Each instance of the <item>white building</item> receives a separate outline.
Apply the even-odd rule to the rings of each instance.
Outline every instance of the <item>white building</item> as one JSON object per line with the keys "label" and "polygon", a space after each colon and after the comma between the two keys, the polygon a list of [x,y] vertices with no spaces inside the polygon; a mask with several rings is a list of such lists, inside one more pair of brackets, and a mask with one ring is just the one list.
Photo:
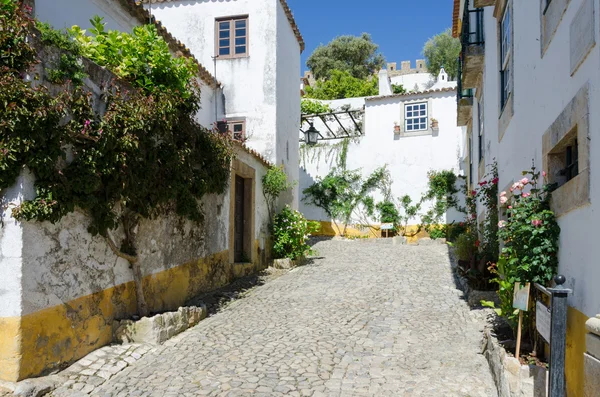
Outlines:
{"label": "white building", "polygon": [[[216,63],[222,79],[216,79],[203,65],[212,65],[213,46],[207,53],[196,47],[194,52],[202,94],[198,121],[208,128],[225,117],[234,132],[246,134],[246,146],[236,142],[230,182],[224,195],[206,195],[202,201],[205,217],[202,225],[171,215],[141,220],[138,227],[137,252],[143,280],[143,292],[150,312],[175,310],[193,296],[214,289],[265,267],[270,257],[268,214],[261,181],[271,163],[264,156],[285,165],[291,179],[297,179],[299,107],[298,88],[299,58],[303,43],[285,1],[265,1],[196,2],[184,1],[155,6],[153,13],[165,9],[170,18],[195,16],[194,27],[201,27],[192,38],[214,42],[215,26],[228,16],[237,16],[231,26],[242,20],[246,22],[245,55],[240,57],[223,57]],[[34,176],[25,169],[13,186],[1,192],[0,201],[8,204],[1,207],[0,249],[0,381],[16,381],[45,373],[77,360],[91,351],[112,342],[114,320],[129,318],[136,313],[136,297],[133,273],[128,261],[117,256],[103,237],[88,233],[89,217],[77,209],[56,223],[15,220],[10,207],[35,198]],[[89,20],[96,15],[103,16],[108,28],[131,32],[134,27],[153,22],[152,16],[132,0],[28,0],[37,19],[59,28],[75,25],[90,28]],[[116,79],[112,73],[90,62],[84,62],[89,77],[84,80],[84,87],[95,95],[95,101],[102,102],[100,83]],[[193,58],[193,54],[158,23],[158,31],[174,55]],[[112,231],[117,242],[123,238],[123,229]],[[262,34],[258,27],[267,27],[269,34]],[[185,28],[176,20],[174,28]],[[43,59],[50,65],[57,59]],[[231,28],[230,34],[238,34],[237,29]]]}
{"label": "white building", "polygon": [[[345,166],[349,170],[360,169],[364,177],[370,174],[377,168],[387,164],[392,178],[392,196],[396,199],[408,194],[416,203],[426,191],[428,186],[427,172],[431,171],[452,170],[457,174],[461,173],[459,157],[462,145],[462,130],[456,124],[456,83],[449,81],[444,69],[436,79],[427,73],[427,79],[435,81],[429,90],[399,94],[391,94],[389,70],[382,70],[379,75],[379,84],[380,95],[372,97],[343,99],[334,101],[320,101],[329,104],[333,111],[347,105],[351,109],[364,110],[362,136],[349,140]],[[314,147],[301,147],[301,165],[300,186],[302,191],[313,184],[317,177],[324,177],[336,166],[341,146],[338,140],[326,141]],[[321,209],[301,202],[300,209],[309,219],[322,221],[324,233],[336,232],[328,225],[331,220]],[[465,219],[463,214],[448,213],[444,223]],[[313,126],[323,133],[328,132],[325,124],[316,119]],[[342,123],[351,130],[352,123],[347,119]],[[420,216],[411,221],[411,226],[420,223]],[[373,225],[379,224],[378,219],[371,219]],[[376,202],[383,199],[380,195],[375,195]],[[421,213],[428,210],[425,205]]]}
{"label": "white building", "polygon": [[[497,160],[500,180],[499,187],[504,190],[521,177],[521,171],[530,169],[533,161],[538,170],[546,170],[550,182],[556,182],[560,187],[553,193],[552,206],[561,228],[559,259],[559,273],[567,277],[566,287],[574,289],[569,301],[566,374],[567,372],[567,396],[583,396],[585,381],[597,386],[586,395],[597,396],[600,383],[600,339],[590,336],[587,349],[597,348],[586,357],[586,367],[584,372],[584,354],[586,350],[586,321],[600,313],[600,267],[597,260],[600,255],[595,229],[600,221],[599,203],[600,190],[595,174],[599,173],[600,143],[596,140],[600,127],[600,116],[596,110],[600,104],[600,51],[596,42],[598,38],[600,4],[598,0],[519,1],[515,0],[455,0],[453,33],[457,37],[462,34],[463,44],[461,88],[466,90],[459,93],[459,124],[466,127],[468,141],[472,142],[465,159],[473,185],[484,175],[484,167]],[[479,206],[480,218],[484,209]]]}
{"label": "white building", "polygon": [[[225,118],[235,132],[239,131],[247,139],[246,144],[263,155],[268,160],[284,167],[291,180],[298,180],[298,126],[300,122],[300,103],[298,84],[300,73],[300,55],[304,48],[304,42],[288,6],[285,0],[248,0],[220,1],[159,0],[151,2],[144,1],[146,8],[176,37],[184,43],[201,63],[216,68],[216,77],[222,83],[225,101]],[[294,188],[292,203],[297,206],[298,199],[297,188]]]}

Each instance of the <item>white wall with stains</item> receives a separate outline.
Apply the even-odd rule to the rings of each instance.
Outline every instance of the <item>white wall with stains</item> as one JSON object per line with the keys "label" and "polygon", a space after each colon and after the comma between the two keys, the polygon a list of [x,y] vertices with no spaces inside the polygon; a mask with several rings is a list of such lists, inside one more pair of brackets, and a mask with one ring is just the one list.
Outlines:
{"label": "white wall with stains", "polygon": [[[392,178],[392,196],[398,198],[408,194],[414,201],[418,201],[427,189],[427,172],[431,170],[451,170],[460,175],[460,160],[459,156],[462,140],[462,129],[456,126],[456,96],[453,91],[404,95],[362,98],[365,105],[364,126],[364,136],[351,140],[348,149],[346,166],[348,170],[360,169],[363,176],[367,176],[380,166],[387,165]],[[307,148],[302,151],[300,189],[306,189],[319,177],[324,177],[333,168],[339,166],[337,161],[340,150],[338,141],[327,141],[318,148]],[[404,105],[408,103],[424,103],[428,103],[429,119],[434,118],[439,121],[439,131],[430,130],[413,135],[405,134],[398,135],[394,133],[394,122],[402,123]],[[300,209],[309,219],[329,221],[323,211],[313,206],[301,203]],[[444,222],[460,221],[465,216],[450,210]],[[352,103],[353,109],[361,102],[358,98],[353,98]],[[383,197],[379,194],[374,194],[375,202],[381,201]],[[339,107],[343,100],[333,102],[333,107]],[[424,205],[422,213],[429,208]],[[419,219],[415,219],[413,224],[418,223]]]}

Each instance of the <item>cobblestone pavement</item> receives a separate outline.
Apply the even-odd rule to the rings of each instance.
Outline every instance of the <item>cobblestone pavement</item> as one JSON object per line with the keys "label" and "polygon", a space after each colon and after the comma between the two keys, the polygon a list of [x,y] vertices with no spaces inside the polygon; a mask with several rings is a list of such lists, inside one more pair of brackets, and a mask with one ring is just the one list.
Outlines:
{"label": "cobblestone pavement", "polygon": [[454,284],[446,247],[442,245],[422,246],[395,246],[381,240],[372,241],[322,241],[315,246],[320,256],[310,264],[296,269],[251,291],[245,298],[234,302],[225,309],[158,347],[140,345],[107,348],[111,355],[100,350],[87,357],[87,366],[51,394],[56,397],[88,395],[117,397],[124,396],[376,396],[480,397],[497,396],[485,357],[479,354],[482,323],[478,315],[472,315]]}

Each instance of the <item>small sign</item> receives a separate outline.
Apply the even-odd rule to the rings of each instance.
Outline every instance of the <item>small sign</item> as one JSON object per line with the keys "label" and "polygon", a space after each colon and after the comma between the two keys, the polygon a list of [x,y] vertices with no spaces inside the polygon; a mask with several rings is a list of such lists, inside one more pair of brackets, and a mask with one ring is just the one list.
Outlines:
{"label": "small sign", "polygon": [[549,308],[545,304],[540,301],[536,301],[536,328],[538,332],[546,341],[546,342],[550,343],[551,317],[551,312]]}
{"label": "small sign", "polygon": [[394,228],[394,224],[392,223],[382,223],[381,226],[381,230],[393,230]]}
{"label": "small sign", "polygon": [[529,298],[530,290],[530,284],[528,283],[524,286],[517,282],[514,287],[513,308],[518,309],[522,311],[528,311]]}

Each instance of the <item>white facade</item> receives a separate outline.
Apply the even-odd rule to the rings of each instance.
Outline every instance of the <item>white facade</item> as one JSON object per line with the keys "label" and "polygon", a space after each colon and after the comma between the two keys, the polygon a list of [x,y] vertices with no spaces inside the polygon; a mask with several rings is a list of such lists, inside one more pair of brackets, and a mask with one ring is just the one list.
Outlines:
{"label": "white facade", "polygon": [[[348,147],[346,166],[348,170],[360,169],[365,178],[377,168],[387,164],[392,180],[392,195],[395,200],[407,194],[417,203],[428,188],[427,172],[431,171],[452,170],[457,174],[461,174],[460,153],[462,146],[462,129],[456,126],[456,100],[455,91],[456,83],[447,83],[447,77],[442,74],[439,79],[439,88],[423,92],[398,95],[382,95],[374,97],[345,99],[333,101],[320,101],[330,105],[334,110],[349,104],[351,109],[360,109],[364,106],[363,136],[351,140]],[[324,177],[336,166],[340,149],[339,141],[333,140],[322,143],[317,148],[302,148],[301,153],[301,167],[300,184],[302,190],[313,184],[317,177]],[[427,110],[426,129],[408,132],[405,117],[406,106],[425,103]],[[301,203],[300,210],[311,220],[330,221],[326,214],[317,207]],[[389,81],[386,71],[381,71],[380,76],[380,90],[382,94],[388,92]],[[443,222],[448,223],[463,220],[465,215],[450,211]],[[322,122],[314,122],[315,128],[325,133],[326,128]],[[342,122],[346,128],[353,126],[350,120],[346,119]],[[438,120],[438,130],[431,127],[432,119]],[[376,202],[382,201],[383,197],[378,193],[374,195]],[[410,224],[420,224],[420,217],[416,217]],[[401,125],[400,132],[395,132],[395,124]],[[420,213],[425,213],[429,208],[425,205]],[[377,224],[377,220],[373,218],[372,223]]]}
{"label": "white facade", "polygon": [[[221,2],[181,1],[175,0],[145,5],[154,16],[176,37],[184,43],[201,63],[213,68],[216,50],[216,20],[233,16],[248,16],[248,56],[232,58],[216,58],[216,77],[222,83],[225,100],[225,119],[245,121],[247,145],[275,164],[283,165],[291,180],[298,180],[298,128],[300,121],[300,103],[298,83],[300,72],[300,62],[301,44],[281,0],[240,0]],[[298,196],[296,188],[292,196],[284,200],[297,206]]]}
{"label": "white facade", "polygon": [[[575,290],[568,303],[590,317],[600,313],[600,269],[598,265],[594,230],[600,219],[594,203],[600,196],[600,186],[594,182],[597,164],[594,159],[600,156],[600,143],[593,139],[600,127],[600,115],[594,111],[600,104],[600,53],[595,42],[598,38],[598,0],[571,0],[542,56],[543,47],[541,35],[542,14],[539,3],[514,1],[509,2],[512,9],[512,34],[514,65],[513,106],[507,105],[502,113],[500,107],[500,94],[498,44],[494,39],[497,35],[498,21],[494,16],[494,7],[484,7],[485,49],[485,60],[481,87],[473,106],[472,128],[473,144],[473,183],[479,180],[478,165],[479,103],[483,104],[482,112],[484,163],[490,164],[497,158],[501,190],[520,177],[521,171],[530,169],[533,162],[538,169],[544,168],[543,136],[561,115],[580,91],[588,87],[586,110],[589,120],[587,136],[589,140],[589,167],[582,163],[579,168],[580,172],[589,171],[590,178],[588,203],[558,215],[558,221],[561,228],[559,272],[567,277],[569,287]],[[479,212],[484,212],[480,205]]]}
{"label": "white facade", "polygon": [[422,91],[429,89],[435,82],[435,78],[429,73],[412,73],[408,74],[396,76],[392,76],[390,79],[392,84],[401,84],[407,92],[411,91],[415,92]]}

